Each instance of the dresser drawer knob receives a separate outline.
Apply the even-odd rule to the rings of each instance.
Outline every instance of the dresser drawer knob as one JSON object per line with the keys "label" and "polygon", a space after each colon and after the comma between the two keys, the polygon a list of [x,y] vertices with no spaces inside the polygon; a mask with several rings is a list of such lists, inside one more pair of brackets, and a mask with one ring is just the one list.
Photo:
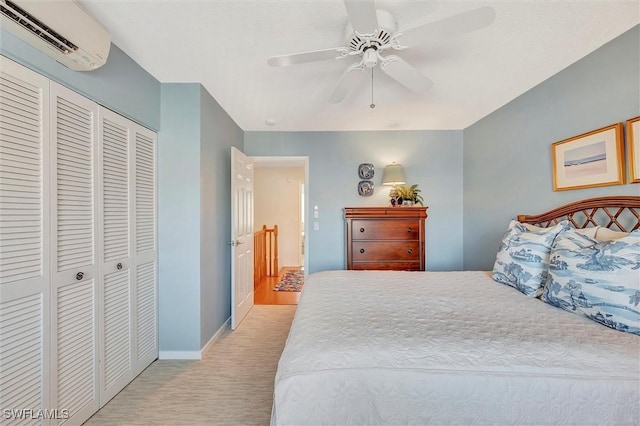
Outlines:
{"label": "dresser drawer knob", "polygon": [[412,229],[410,226],[407,231],[409,233],[413,232],[412,231]]}
{"label": "dresser drawer knob", "polygon": [[360,251],[361,254],[365,253],[365,249],[363,248],[361,248]]}
{"label": "dresser drawer knob", "polygon": [[408,254],[412,254],[413,253],[413,249],[409,248],[407,251]]}
{"label": "dresser drawer knob", "polygon": [[360,228],[360,232],[362,233],[365,232],[365,228]]}

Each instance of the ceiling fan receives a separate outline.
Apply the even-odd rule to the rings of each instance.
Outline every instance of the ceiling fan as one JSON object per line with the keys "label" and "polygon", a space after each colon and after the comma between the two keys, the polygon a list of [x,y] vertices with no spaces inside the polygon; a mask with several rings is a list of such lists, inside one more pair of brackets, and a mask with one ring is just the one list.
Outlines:
{"label": "ceiling fan", "polygon": [[477,30],[490,25],[495,18],[495,10],[490,7],[481,7],[432,22],[398,30],[396,20],[390,12],[376,9],[375,0],[343,0],[349,20],[345,28],[346,46],[275,56],[268,59],[268,64],[275,67],[332,59],[337,60],[354,57],[357,61],[347,67],[328,100],[332,103],[340,103],[346,96],[361,74],[353,71],[371,69],[379,65],[381,70],[393,79],[410,90],[420,94],[425,93],[433,86],[433,82],[418,70],[398,56],[386,52],[394,50],[400,51],[420,44],[424,41]]}

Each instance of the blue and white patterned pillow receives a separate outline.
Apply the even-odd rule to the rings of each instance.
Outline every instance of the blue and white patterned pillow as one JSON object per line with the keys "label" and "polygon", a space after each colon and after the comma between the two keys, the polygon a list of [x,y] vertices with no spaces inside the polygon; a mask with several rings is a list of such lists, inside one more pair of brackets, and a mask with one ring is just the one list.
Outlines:
{"label": "blue and white patterned pillow", "polygon": [[546,281],[549,261],[549,254],[554,240],[559,232],[572,226],[568,221],[563,221],[552,227],[535,230],[529,230],[525,225],[513,219],[504,235],[496,257],[493,270],[493,279],[501,283],[514,287],[528,296],[537,297],[542,293],[543,286]]}
{"label": "blue and white patterned pillow", "polygon": [[559,234],[552,248],[548,279],[541,299],[546,302],[559,308],[585,316],[614,329],[640,335],[640,230],[629,233],[626,237],[604,242],[600,242],[580,234],[570,229]]}

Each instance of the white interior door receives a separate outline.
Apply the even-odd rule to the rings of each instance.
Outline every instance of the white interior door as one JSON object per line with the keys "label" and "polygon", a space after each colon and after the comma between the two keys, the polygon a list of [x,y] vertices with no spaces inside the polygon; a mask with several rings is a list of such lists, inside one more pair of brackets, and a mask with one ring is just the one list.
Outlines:
{"label": "white interior door", "polygon": [[158,322],[157,277],[157,219],[156,215],[157,197],[156,183],[157,177],[156,167],[157,137],[155,133],[136,124],[132,124],[132,128],[135,135],[135,146],[132,152],[134,166],[133,218],[132,223],[135,229],[132,250],[133,257],[132,262],[134,288],[133,289],[134,349],[134,375],[140,373],[154,360],[158,357],[158,343],[157,326]]}
{"label": "white interior door", "polygon": [[98,228],[96,218],[99,212],[97,155],[98,147],[98,105],[63,86],[51,82],[51,116],[52,204],[57,207],[51,210],[52,222],[52,311],[51,315],[52,331],[52,359],[53,381],[52,398],[54,406],[68,410],[71,423],[80,424],[88,419],[98,409],[99,377],[98,359],[99,349],[98,322],[98,300],[101,278],[98,273]]}
{"label": "white interior door", "polygon": [[231,147],[231,204],[232,224],[231,235],[232,239],[230,242],[232,253],[231,298],[231,328],[235,330],[242,320],[254,305],[254,296],[253,275],[254,271],[253,254],[253,160],[236,148]]}
{"label": "white interior door", "polygon": [[100,264],[100,272],[103,284],[100,296],[100,334],[103,338],[100,372],[100,405],[102,406],[120,391],[133,377],[132,363],[131,308],[132,300],[131,253],[130,249],[131,219],[131,196],[130,155],[131,133],[128,120],[104,108],[100,108],[101,164],[101,201],[102,210]]}
{"label": "white interior door", "polygon": [[[7,410],[31,410],[35,413],[50,406],[49,395],[50,380],[49,361],[49,304],[49,192],[48,188],[49,170],[49,80],[0,55],[0,408]],[[1,422],[12,423],[11,414],[3,413]]]}

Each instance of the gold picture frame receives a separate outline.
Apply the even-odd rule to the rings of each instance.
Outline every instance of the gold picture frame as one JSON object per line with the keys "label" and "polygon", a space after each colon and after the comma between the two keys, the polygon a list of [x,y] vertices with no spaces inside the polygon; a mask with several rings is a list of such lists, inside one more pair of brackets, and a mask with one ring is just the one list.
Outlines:
{"label": "gold picture frame", "polygon": [[627,149],[628,153],[630,176],[630,183],[640,183],[640,116],[633,118],[626,121]]}
{"label": "gold picture frame", "polygon": [[624,156],[623,123],[617,123],[557,142],[552,144],[553,190],[558,191],[588,188],[624,184],[625,179],[624,166]]}

